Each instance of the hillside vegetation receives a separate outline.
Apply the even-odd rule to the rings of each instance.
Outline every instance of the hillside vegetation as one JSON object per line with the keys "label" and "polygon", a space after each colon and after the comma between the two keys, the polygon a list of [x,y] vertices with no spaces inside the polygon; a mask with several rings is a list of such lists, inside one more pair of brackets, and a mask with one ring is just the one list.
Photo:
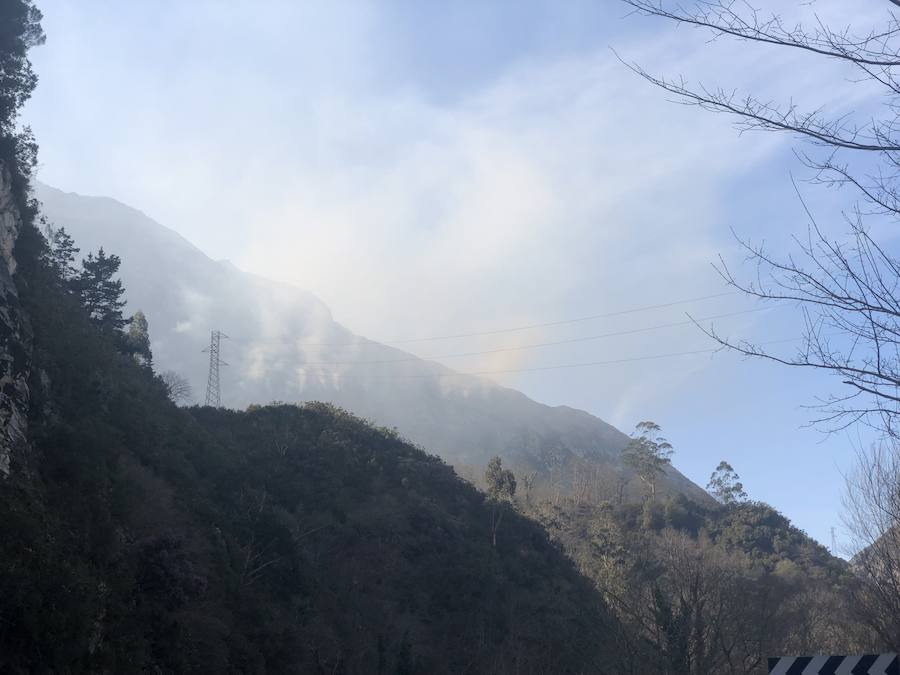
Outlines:
{"label": "hillside vegetation", "polygon": [[21,234],[17,250],[22,301],[32,320],[35,347],[32,454],[0,488],[0,670],[7,672],[424,672],[595,672],[616,656],[609,639],[616,624],[602,600],[535,523],[510,512],[494,548],[491,535],[491,515],[483,495],[457,477],[449,467],[389,432],[327,405],[261,407],[246,412],[176,408],[150,366],[122,348],[121,334],[97,325],[47,262],[44,240],[32,226]]}
{"label": "hillside vegetation", "polygon": [[700,504],[682,497],[639,503],[536,502],[522,509],[543,524],[614,609],[621,622],[625,672],[640,673],[728,674],[765,673],[768,655],[854,653],[880,649],[879,641],[863,627],[850,594],[855,580],[848,565],[831,554],[768,505],[751,501],[724,506]]}
{"label": "hillside vegetation", "polygon": [[30,453],[0,487],[0,627],[0,669],[7,671],[173,672],[502,673],[596,672],[761,673],[767,655],[808,651],[849,651],[866,644],[866,636],[839,612],[849,569],[765,504],[698,502],[681,495],[636,501],[603,499],[621,492],[622,479],[581,470],[561,492],[561,481],[542,483],[524,474],[514,476],[495,462],[504,489],[486,494],[457,476],[450,467],[398,437],[328,404],[250,406],[247,411],[175,407],[153,368],[147,341],[115,318],[122,287],[101,278],[93,310],[83,304],[85,277],[67,267],[58,235],[52,248],[34,226],[25,227],[17,245],[19,295],[35,336]]}
{"label": "hillside vegetation", "polygon": [[[745,675],[765,672],[766,657],[783,654],[876,651],[884,647],[854,614],[860,576],[765,504],[750,502],[727,461],[718,466],[709,496],[671,468],[672,447],[652,421],[641,422],[631,439],[583,412],[546,407],[499,387],[451,413],[426,398],[404,414],[420,430],[437,427],[444,442],[465,437],[466,480],[393,430],[381,428],[329,403],[250,405],[244,411],[177,406],[172,402],[179,379],[156,374],[149,332],[156,314],[128,313],[116,255],[98,247],[80,261],[76,244],[62,229],[38,228],[39,206],[29,189],[37,148],[28,131],[16,127],[17,112],[36,84],[26,49],[43,41],[39,13],[28,0],[0,1],[0,67],[0,162],[0,293],[6,302],[0,313],[0,441],[0,673],[411,673]],[[502,431],[490,449],[477,444],[466,425]],[[536,425],[528,433],[504,426],[531,411]],[[174,281],[156,267],[153,283],[166,299]],[[378,392],[361,388],[358,400],[378,401]],[[422,390],[408,389],[394,402],[414,399]],[[499,450],[512,447],[514,455],[505,467]]]}

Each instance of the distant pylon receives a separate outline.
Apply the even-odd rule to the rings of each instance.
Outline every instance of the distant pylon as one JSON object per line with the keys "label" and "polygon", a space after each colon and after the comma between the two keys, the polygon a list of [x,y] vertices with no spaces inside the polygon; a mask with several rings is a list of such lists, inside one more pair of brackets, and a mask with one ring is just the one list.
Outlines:
{"label": "distant pylon", "polygon": [[202,351],[209,352],[210,357],[209,370],[206,394],[206,405],[217,408],[221,407],[221,397],[219,373],[219,366],[228,364],[220,359],[220,342],[223,337],[227,339],[229,337],[218,330],[211,331],[210,346]]}
{"label": "distant pylon", "polygon": [[832,555],[836,555],[836,547],[837,549],[836,543],[835,528],[831,527],[830,531],[831,535],[831,551]]}

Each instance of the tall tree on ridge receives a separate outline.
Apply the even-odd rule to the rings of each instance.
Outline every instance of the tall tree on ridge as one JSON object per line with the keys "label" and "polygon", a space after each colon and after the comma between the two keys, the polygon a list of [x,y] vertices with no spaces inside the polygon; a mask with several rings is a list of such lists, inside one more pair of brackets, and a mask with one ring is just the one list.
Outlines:
{"label": "tall tree on ridge", "polygon": [[747,494],[744,489],[739,476],[728,462],[722,460],[711,475],[707,490],[717,501],[726,506],[731,506],[747,499]]}
{"label": "tall tree on ridge", "polygon": [[637,424],[631,440],[627,446],[622,450],[621,457],[624,464],[635,471],[640,480],[647,486],[649,500],[655,499],[657,479],[671,463],[671,457],[673,453],[672,445],[659,434],[661,427],[653,421],[644,421]]}
{"label": "tall tree on ridge", "polygon": [[93,321],[103,329],[120,330],[129,322],[123,316],[122,311],[126,303],[122,298],[124,291],[121,280],[113,278],[118,272],[121,262],[117,255],[107,255],[101,246],[96,256],[90,252],[82,262],[82,270],[77,280],[77,288],[84,306]]}
{"label": "tall tree on ridge", "polygon": [[485,473],[485,479],[488,497],[491,504],[491,519],[492,545],[496,548],[497,534],[505,509],[513,500],[517,485],[513,472],[507,469],[503,469],[500,457],[495,456],[490,461]]}
{"label": "tall tree on ridge", "polygon": [[74,264],[80,249],[75,244],[73,239],[63,227],[55,228],[48,225],[45,231],[45,236],[48,245],[47,262],[65,286],[70,286],[79,273]]}

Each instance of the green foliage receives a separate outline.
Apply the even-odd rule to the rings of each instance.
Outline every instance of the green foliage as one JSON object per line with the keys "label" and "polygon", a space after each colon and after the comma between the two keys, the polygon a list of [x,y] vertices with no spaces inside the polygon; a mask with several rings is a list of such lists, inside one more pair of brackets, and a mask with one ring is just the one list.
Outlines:
{"label": "green foliage", "polygon": [[65,228],[54,228],[48,225],[45,230],[47,245],[47,263],[53,272],[61,281],[64,287],[69,288],[76,277],[77,271],[74,263],[80,250],[75,244],[73,238],[66,232]]}
{"label": "green foliage", "polygon": [[651,421],[645,421],[638,424],[628,445],[622,450],[621,457],[623,465],[634,470],[637,475],[648,487],[648,495],[651,499],[655,498],[656,490],[656,482],[659,476],[664,473],[666,467],[671,464],[671,458],[673,451],[671,444],[659,434],[660,428],[657,424]]}
{"label": "green foliage", "polygon": [[40,23],[42,16],[30,0],[4,0],[0,5],[0,171],[8,171],[11,180],[12,196],[24,220],[30,222],[37,212],[37,204],[31,195],[30,179],[37,162],[37,146],[30,128],[16,129],[19,111],[34,90],[37,80],[28,57],[28,49],[44,42],[44,35]]}
{"label": "green foliage", "polygon": [[492,544],[495,548],[497,544],[497,534],[507,506],[513,502],[517,484],[513,471],[502,469],[502,460],[496,456],[490,460],[485,473],[485,482],[491,510],[491,536]]}
{"label": "green foliage", "polygon": [[0,135],[13,135],[18,112],[30,97],[37,83],[37,77],[33,71],[28,55],[28,50],[32,47],[43,43],[45,38],[40,22],[42,18],[41,13],[30,0],[4,0],[0,5]]}
{"label": "green foliage", "polygon": [[685,532],[695,536],[705,524],[709,512],[698,504],[684,496],[679,494],[664,502],[664,515],[666,527]]}
{"label": "green foliage", "polygon": [[652,500],[646,500],[642,507],[642,521],[641,525],[644,530],[660,530],[666,525],[666,512],[664,506]]}
{"label": "green foliage", "polygon": [[118,272],[121,262],[117,255],[107,255],[101,246],[96,256],[91,252],[82,262],[82,270],[74,283],[82,303],[92,321],[103,330],[121,330],[128,322],[123,316],[122,311],[126,303],[123,298],[124,292],[121,280],[114,278]]}
{"label": "green foliage", "polygon": [[680,495],[666,500],[645,500],[643,504],[577,503],[563,501],[559,507],[547,502],[529,507],[528,513],[540,521],[616,611],[622,625],[621,644],[626,645],[625,670],[634,673],[765,673],[765,656],[783,653],[841,653],[879,649],[879,642],[842,608],[849,604],[852,575],[846,563],[834,557],[768,505],[752,502],[736,503],[727,508],[697,503]]}
{"label": "green foliage", "polygon": [[718,465],[716,470],[712,473],[706,489],[719,503],[729,506],[748,500],[739,476],[730,464],[723,460]]}
{"label": "green foliage", "polygon": [[517,484],[513,471],[502,469],[502,461],[500,457],[495,456],[490,460],[485,473],[485,483],[487,487],[487,493],[489,498],[498,502],[512,502],[516,491]]}

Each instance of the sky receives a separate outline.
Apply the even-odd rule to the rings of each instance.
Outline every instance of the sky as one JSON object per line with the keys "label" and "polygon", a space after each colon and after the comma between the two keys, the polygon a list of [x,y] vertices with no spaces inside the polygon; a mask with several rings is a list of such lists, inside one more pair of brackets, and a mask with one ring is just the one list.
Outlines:
{"label": "sky", "polygon": [[[790,137],[738,132],[728,119],[680,105],[630,72],[619,58],[652,71],[841,112],[873,110],[880,102],[844,70],[806,55],[730,41],[630,14],[621,2],[531,0],[441,3],[395,0],[342,3],[228,0],[160,1],[41,0],[47,43],[32,53],[40,84],[24,115],[41,145],[39,179],[62,190],[115,197],[176,230],[212,257],[313,292],[326,302],[339,322],[376,341],[406,340],[558,321],[728,292],[711,264],[720,256],[744,272],[732,232],[782,248],[808,224],[791,178],[830,232],[841,233],[839,214],[852,197],[806,184]],[[795,307],[761,308],[737,293],[687,304],[578,323],[482,337],[403,344],[405,348],[463,371],[519,370],[493,378],[544,403],[583,408],[628,432],[642,419],[656,420],[675,447],[674,465],[701,486],[722,458],[734,465],[751,497],[769,502],[826,545],[835,526],[840,547],[842,474],[851,468],[854,447],[869,442],[863,433],[826,434],[805,425],[815,413],[804,407],[836,387],[826,378],[720,353],[655,359],[642,357],[710,348],[710,341],[693,325],[530,350],[466,358],[446,355],[617,332],[712,316],[721,334],[759,340],[782,340],[799,336]],[[885,2],[862,0],[849,9],[842,2],[776,3],[788,17],[867,26],[885,18]],[[624,362],[590,367],[527,371],[545,366],[598,361]]]}

